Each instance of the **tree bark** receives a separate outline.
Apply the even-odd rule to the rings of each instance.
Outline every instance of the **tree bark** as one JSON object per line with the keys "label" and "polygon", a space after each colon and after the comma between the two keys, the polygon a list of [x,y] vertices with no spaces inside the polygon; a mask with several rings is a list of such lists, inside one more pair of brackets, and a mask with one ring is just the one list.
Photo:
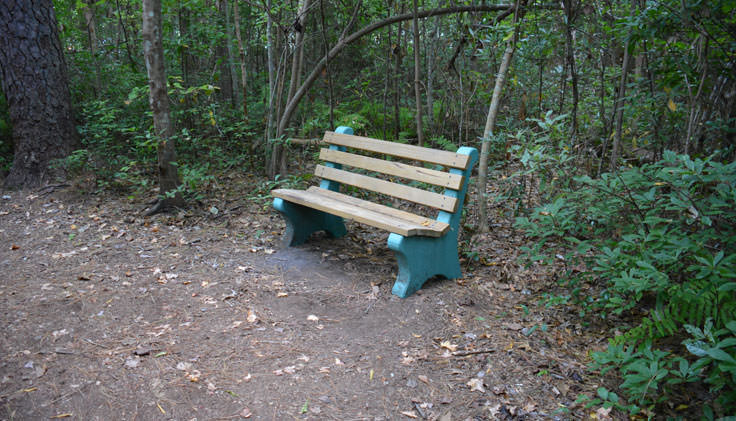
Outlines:
{"label": "tree bark", "polygon": [[577,74],[574,52],[574,40],[572,32],[572,27],[577,16],[575,0],[566,0],[562,1],[565,17],[566,56],[567,66],[569,70],[571,79],[572,95],[571,127],[570,131],[571,143],[574,147],[578,124],[577,119],[577,114],[579,98]]}
{"label": "tree bark", "polygon": [[421,73],[420,50],[419,24],[418,13],[418,0],[413,0],[413,23],[414,75],[415,106],[416,112],[417,143],[419,146],[423,146],[424,142],[423,131],[423,127],[421,91]]}
{"label": "tree bark", "polygon": [[101,92],[100,69],[99,61],[97,55],[97,46],[98,42],[95,22],[94,3],[90,0],[88,0],[84,5],[84,11],[85,25],[87,29],[90,54],[92,59],[95,70],[93,88],[94,86],[94,97],[98,98]]}
{"label": "tree bark", "polygon": [[162,42],[162,31],[161,0],[142,0],[142,33],[144,52],[144,57],[148,75],[150,92],[150,106],[153,114],[154,134],[157,140],[158,173],[160,192],[160,197],[157,203],[147,214],[152,214],[176,206],[182,206],[184,201],[179,188],[179,181],[177,168],[175,164],[176,156],[174,133],[174,128],[171,120]]}
{"label": "tree bark", "polygon": [[[275,76],[273,28],[272,18],[270,13],[267,14],[266,31],[266,37],[267,43],[266,47],[267,51],[267,63],[269,87],[268,108],[267,124],[265,130],[265,140],[267,151],[269,147],[269,142],[272,137],[274,121],[274,102],[276,75]],[[267,7],[271,9],[271,0],[268,0]],[[265,161],[267,166],[269,161]]]}
{"label": "tree bark", "polygon": [[57,23],[51,0],[18,0],[13,2],[0,1],[0,79],[7,101],[14,146],[14,158],[12,167],[4,183],[6,188],[25,188],[34,187],[50,181],[57,175],[63,175],[61,171],[50,168],[53,161],[68,156],[79,144],[72,114],[66,69],[61,45],[57,31]]}
{"label": "tree bark", "polygon": [[[233,52],[232,33],[232,18],[230,10],[230,6],[226,3],[225,8],[225,27],[226,41],[227,63],[227,67],[229,72],[232,85],[231,105],[235,108],[237,108],[238,104],[239,81],[237,76],[237,72],[235,66],[235,61]],[[233,3],[237,2],[239,0],[233,0]]]}
{"label": "tree bark", "polygon": [[[616,104],[616,108],[614,134],[609,167],[609,171],[616,173],[619,156],[619,152],[622,134],[623,114],[625,104],[625,100],[627,81],[627,77],[631,66],[630,41],[627,41],[625,47],[622,69]],[[605,148],[602,153],[601,159],[603,159],[605,152]]]}
{"label": "tree bark", "polygon": [[[393,73],[394,81],[394,134],[396,140],[400,138],[401,125],[400,116],[400,91],[402,51],[401,43],[402,37],[402,21],[399,21],[397,32],[396,47],[392,50],[395,55],[394,74]],[[401,10],[403,13],[403,4]]]}
{"label": "tree bark", "polygon": [[295,32],[294,45],[292,56],[292,63],[289,89],[287,97],[287,103],[291,100],[300,82],[300,72],[303,55],[304,46],[305,20],[305,16],[310,4],[310,0],[301,0],[301,4],[293,26]]}
{"label": "tree bark", "polygon": [[426,78],[427,80],[426,95],[427,117],[430,133],[432,132],[434,125],[434,98],[433,93],[434,84],[435,50],[436,46],[439,42],[440,24],[439,18],[435,18],[434,27],[432,30],[432,37],[433,43],[425,44],[427,60],[427,74]]}
{"label": "tree bark", "polygon": [[125,24],[123,21],[121,8],[120,7],[119,0],[116,0],[116,6],[119,25],[122,32],[127,56],[130,68],[134,73],[138,73],[137,65],[135,61],[131,52],[131,47]]}
{"label": "tree bark", "polygon": [[[191,54],[189,54],[189,46],[191,43],[189,27],[190,26],[189,11],[179,2],[178,16],[180,44],[180,65],[184,88],[187,89],[191,86],[192,60]],[[183,126],[190,130],[194,126],[191,115],[188,111],[183,117]],[[184,106],[186,110],[192,110],[192,102],[189,95],[184,95]]]}
{"label": "tree bark", "polygon": [[488,232],[489,228],[487,212],[486,186],[487,182],[488,157],[490,150],[490,142],[494,129],[506,76],[515,48],[518,35],[518,24],[523,14],[521,7],[521,0],[516,0],[514,15],[513,20],[514,31],[512,36],[507,42],[506,48],[496,77],[495,85],[482,139],[482,144],[479,163],[479,171],[477,187],[478,192],[479,214],[480,221],[479,226],[479,232]]}
{"label": "tree bark", "polygon": [[[334,126],[334,102],[333,85],[330,65],[328,62],[325,66],[325,70],[327,82],[328,90],[329,114],[329,125],[332,129]],[[320,0],[320,15],[321,21],[322,41],[324,54],[327,54],[329,50],[327,39],[324,5],[324,0]],[[384,119],[384,125],[385,123],[385,117]]]}
{"label": "tree bark", "polygon": [[[217,65],[219,76],[218,84],[220,101],[224,103],[232,103],[233,95],[233,86],[228,56],[228,50],[226,41],[221,39],[217,39],[215,47],[215,58]],[[226,18],[227,0],[216,0],[216,6],[219,13],[218,22],[225,22],[225,25],[217,25],[226,32]]]}
{"label": "tree bark", "polygon": [[244,119],[246,122],[248,118],[247,91],[247,72],[244,48],[241,35],[240,24],[241,24],[240,20],[238,0],[235,0],[233,5],[234,9],[235,31],[238,44],[241,73],[241,83],[243,102],[243,111]]}

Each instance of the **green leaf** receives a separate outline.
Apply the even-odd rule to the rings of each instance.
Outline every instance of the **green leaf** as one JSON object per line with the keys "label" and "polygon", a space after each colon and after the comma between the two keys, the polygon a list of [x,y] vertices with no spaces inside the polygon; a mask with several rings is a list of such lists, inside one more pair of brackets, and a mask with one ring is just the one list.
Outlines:
{"label": "green leaf", "polygon": [[717,348],[712,348],[707,351],[707,354],[713,359],[730,363],[736,365],[736,359],[721,349]]}

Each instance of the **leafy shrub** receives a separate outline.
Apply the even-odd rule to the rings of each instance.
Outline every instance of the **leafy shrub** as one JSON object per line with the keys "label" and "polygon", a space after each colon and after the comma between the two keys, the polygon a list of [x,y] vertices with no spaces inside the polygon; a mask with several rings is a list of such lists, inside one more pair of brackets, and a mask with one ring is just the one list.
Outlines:
{"label": "leafy shrub", "polygon": [[[661,161],[593,179],[587,176],[574,177],[573,182],[548,197],[549,202],[532,210],[529,215],[517,218],[516,225],[537,242],[526,250],[529,259],[546,262],[561,258],[567,269],[563,281],[570,293],[568,297],[585,312],[592,311],[604,317],[623,316],[628,324],[615,327],[625,333],[612,339],[606,352],[593,354],[597,368],[616,368],[624,381],[620,386],[629,400],[642,407],[650,408],[673,395],[673,386],[685,382],[699,382],[707,386],[720,405],[715,412],[736,413],[734,394],[736,382],[736,229],[736,163],[721,163],[712,158],[696,159],[666,151]],[[582,293],[586,284],[600,291],[594,298]],[[535,154],[527,149],[521,155],[532,160]],[[643,315],[634,318],[631,313],[636,309]]]}

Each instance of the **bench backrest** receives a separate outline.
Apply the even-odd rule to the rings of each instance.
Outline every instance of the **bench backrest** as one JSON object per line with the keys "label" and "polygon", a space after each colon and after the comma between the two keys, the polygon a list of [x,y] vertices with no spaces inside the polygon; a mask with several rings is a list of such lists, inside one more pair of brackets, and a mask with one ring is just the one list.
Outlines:
{"label": "bench backrest", "polygon": [[[336,190],[340,183],[406,200],[452,214],[457,212],[462,203],[467,178],[477,155],[475,149],[464,147],[466,154],[444,151],[335,132],[326,132],[323,142],[331,146],[321,150],[320,157],[326,164],[316,166],[315,175],[323,179],[321,187]],[[421,188],[394,182],[346,170],[343,166],[351,170],[360,169],[445,188],[444,194]],[[449,170],[444,171],[348,152],[347,148],[364,153],[370,153],[443,166]]]}

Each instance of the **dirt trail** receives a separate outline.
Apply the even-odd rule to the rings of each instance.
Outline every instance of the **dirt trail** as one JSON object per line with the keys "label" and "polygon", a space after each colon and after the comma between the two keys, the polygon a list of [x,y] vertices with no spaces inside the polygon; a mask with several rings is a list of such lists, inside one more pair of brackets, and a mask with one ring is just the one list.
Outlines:
{"label": "dirt trail", "polygon": [[583,416],[583,409],[572,404],[579,393],[596,388],[586,377],[582,359],[591,340],[565,315],[539,305],[534,275],[508,265],[510,249],[517,247],[503,226],[483,241],[488,264],[467,268],[465,279],[432,281],[418,293],[404,300],[389,294],[396,268],[382,232],[351,224],[350,235],[342,239],[316,238],[305,246],[282,250],[277,241],[283,225],[278,216],[263,206],[245,205],[238,215],[203,211],[145,219],[131,203],[110,197],[79,197],[66,193],[4,192],[0,204],[0,313],[4,333],[0,339],[0,419],[171,420],[257,419],[402,420],[568,419]]}

